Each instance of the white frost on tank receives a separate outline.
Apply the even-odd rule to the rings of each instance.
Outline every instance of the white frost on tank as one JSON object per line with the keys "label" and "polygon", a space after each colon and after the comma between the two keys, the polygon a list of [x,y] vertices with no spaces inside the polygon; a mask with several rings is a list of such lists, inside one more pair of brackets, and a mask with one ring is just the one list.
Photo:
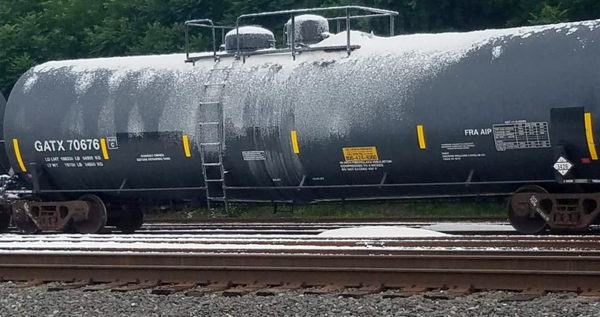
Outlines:
{"label": "white frost on tank", "polygon": [[498,58],[502,55],[503,51],[503,47],[501,46],[494,46],[492,50],[492,55],[493,59],[497,59]]}
{"label": "white frost on tank", "polygon": [[226,33],[226,36],[235,36],[238,32],[239,29],[239,34],[242,35],[261,34],[273,36],[273,34],[270,30],[263,28],[259,26],[241,26],[236,30],[235,28],[231,30]]}
{"label": "white frost on tank", "polygon": [[66,119],[62,121],[62,127],[61,127],[63,131],[68,131],[67,135],[72,135],[79,136],[83,135],[84,128],[83,105],[79,103],[75,103],[70,106],[66,115]]}
{"label": "white frost on tank", "polygon": [[131,71],[149,68],[154,69],[184,70],[194,68],[191,64],[185,62],[185,54],[168,54],[164,55],[150,55],[140,56],[118,57],[99,58],[57,61],[52,61],[34,67],[34,71],[39,72],[46,72],[54,69],[58,69],[64,67],[69,67],[72,72],[84,72],[103,69],[115,71],[120,70]]}
{"label": "white frost on tank", "polygon": [[[64,68],[68,68],[69,72],[76,76],[82,76],[86,73],[90,74],[101,71],[110,71],[110,76],[108,80],[109,86],[109,92],[113,92],[119,87],[121,83],[130,73],[137,72],[141,70],[160,72],[187,71],[193,70],[194,66],[189,63],[185,63],[185,54],[169,54],[167,55],[155,55],[141,56],[119,57],[84,59],[60,61],[52,61],[34,67],[32,71],[34,76],[38,73],[48,73],[54,70]],[[85,88],[85,79],[82,83],[82,87]]]}
{"label": "white frost on tank", "polygon": [[[323,17],[319,15],[309,14],[303,14],[294,17],[296,23],[297,22],[303,22],[308,20],[319,21],[323,21],[327,22],[327,20]],[[288,23],[292,22],[290,21],[292,20],[288,20]]]}
{"label": "white frost on tank", "polygon": [[77,79],[75,83],[75,91],[77,95],[81,95],[85,94],[92,85],[95,77],[93,72],[81,72],[77,78]]}
{"label": "white frost on tank", "polygon": [[[188,135],[195,141],[197,125],[197,119],[196,112],[199,111],[198,103],[202,98],[202,89],[197,89],[203,85],[205,76],[209,72],[207,67],[201,62],[196,64],[196,68],[194,72],[177,72],[174,77],[172,84],[174,89],[168,91],[169,95],[159,120],[158,127],[159,131],[177,131],[182,130],[182,132]],[[211,60],[210,65],[213,65]]]}
{"label": "white frost on tank", "polygon": [[[319,41],[321,37],[325,35],[325,34],[329,35],[329,24],[326,18],[318,15],[310,14],[305,14],[294,17],[294,36],[296,42],[304,42],[308,41],[311,42]],[[288,44],[291,43],[291,18],[285,24],[286,28],[286,32],[288,37]],[[315,37],[313,38],[304,38],[304,34]]]}
{"label": "white frost on tank", "polygon": [[138,89],[141,90],[145,89],[157,76],[158,75],[156,71],[151,69],[144,69],[140,74],[137,79],[136,82]]}
{"label": "white frost on tank", "polygon": [[[554,30],[558,32],[566,31],[570,34],[585,26],[592,30],[599,27],[600,22],[597,20],[593,21],[566,23],[503,29],[492,29],[460,33],[456,32],[433,34],[421,34],[401,35],[390,38],[374,36],[367,33],[356,31],[350,31],[350,45],[361,45],[360,49],[355,51],[352,55],[370,55],[376,52],[388,52],[396,54],[411,52],[422,54],[429,52],[447,53],[446,57],[452,57],[454,61],[461,58],[470,51],[478,49],[503,37],[518,37],[524,39],[549,30]],[[331,36],[317,44],[312,47],[339,46],[347,45],[347,33],[344,31]]]}
{"label": "white frost on tank", "polygon": [[131,110],[129,114],[128,121],[127,131],[131,133],[140,133],[144,132],[144,125],[138,104],[136,103]]}
{"label": "white frost on tank", "polygon": [[117,90],[121,83],[124,77],[127,75],[128,71],[126,69],[122,69],[113,71],[108,80],[108,87],[110,92],[113,93]]}
{"label": "white frost on tank", "polygon": [[[390,38],[383,38],[356,31],[351,31],[351,43],[362,45],[348,57],[344,50],[327,52],[317,51],[299,53],[294,61],[289,54],[275,54],[256,56],[235,63],[223,96],[226,126],[236,131],[245,131],[244,107],[249,107],[254,116],[269,124],[279,124],[283,120],[293,120],[306,141],[329,137],[331,133],[340,136],[358,127],[371,127],[378,124],[375,119],[384,117],[397,122],[410,118],[415,104],[409,99],[420,85],[444,71],[465,57],[468,53],[481,48],[492,49],[490,59],[503,54],[502,49],[491,48],[512,38],[519,40],[547,30],[562,30],[562,35],[575,28],[598,28],[600,21],[461,33],[403,35]],[[54,80],[53,71],[64,73],[75,80],[86,73],[98,74],[109,87],[108,95],[127,94],[129,89],[138,92],[153,81],[162,82],[169,80],[170,89],[158,124],[161,131],[188,129],[186,133],[195,133],[197,105],[202,98],[202,86],[214,62],[210,59],[200,61],[194,66],[190,63],[184,63],[185,54],[105,58],[49,62],[35,67],[25,80],[23,89],[29,89],[37,82]],[[131,104],[110,103],[96,104],[82,97],[79,102],[88,107],[103,107],[100,122],[114,121],[115,107],[131,107]],[[141,114],[146,114],[146,104],[139,103],[127,119],[130,129],[140,132],[144,128]],[[346,32],[330,36],[313,47],[346,45]],[[270,32],[261,28],[249,27],[242,32]],[[223,58],[220,65],[234,63],[232,58]],[[101,83],[98,78],[92,85]],[[387,114],[382,117],[375,112]],[[124,89],[116,91],[122,84]]]}
{"label": "white frost on tank", "polygon": [[567,31],[566,35],[570,35],[578,31],[580,29],[577,27],[573,27],[571,28]]}
{"label": "white frost on tank", "polygon": [[30,74],[23,85],[23,92],[26,93],[30,91],[37,81],[39,77],[34,71],[32,74]]}
{"label": "white frost on tank", "polygon": [[115,103],[115,99],[109,96],[103,104],[99,114],[98,121],[99,122],[98,127],[98,132],[100,135],[109,136],[114,135],[116,130]]}

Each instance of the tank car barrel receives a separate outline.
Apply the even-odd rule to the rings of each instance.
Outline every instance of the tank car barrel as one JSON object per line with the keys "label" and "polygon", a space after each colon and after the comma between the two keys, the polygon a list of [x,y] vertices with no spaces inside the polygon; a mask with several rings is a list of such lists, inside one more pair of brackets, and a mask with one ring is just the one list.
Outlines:
{"label": "tank car barrel", "polygon": [[[511,195],[509,218],[515,227],[528,234],[551,228],[585,228],[600,215],[600,164],[596,147],[600,107],[597,68],[600,64],[600,20],[466,33],[419,34],[386,38],[351,30],[352,11],[390,17],[390,31],[393,35],[396,12],[353,6],[291,10],[242,15],[225,37],[225,52],[216,53],[214,23],[203,20],[187,20],[186,26],[211,26],[213,33],[213,53],[126,57],[50,62],[32,68],[16,83],[8,103],[4,125],[8,158],[16,173],[31,189],[33,179],[43,202],[31,201],[30,206],[60,208],[60,202],[45,201],[59,196],[73,206],[95,211],[95,220],[87,224],[75,213],[83,232],[104,226],[102,201],[186,200],[203,199],[210,204],[232,201],[285,201],[304,202],[334,200]],[[290,19],[285,26],[287,49],[275,49],[273,32],[259,27],[241,25],[242,20],[280,14]],[[307,13],[342,10],[347,32],[330,34],[328,19]],[[133,210],[130,225],[122,224],[129,229],[142,220]],[[31,224],[20,218],[24,229]],[[31,174],[35,165],[40,173]]]}

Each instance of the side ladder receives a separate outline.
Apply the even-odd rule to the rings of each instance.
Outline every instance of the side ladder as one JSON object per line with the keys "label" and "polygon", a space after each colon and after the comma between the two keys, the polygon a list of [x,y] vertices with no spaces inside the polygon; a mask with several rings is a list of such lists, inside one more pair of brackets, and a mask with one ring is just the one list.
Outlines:
{"label": "side ladder", "polygon": [[201,101],[199,105],[200,120],[198,121],[201,139],[199,144],[203,177],[206,188],[206,200],[208,209],[211,209],[211,202],[223,202],[226,213],[229,212],[225,180],[225,175],[227,172],[224,168],[223,160],[224,144],[224,120],[222,98],[225,86],[229,76],[231,67],[220,68],[220,61],[217,61],[213,69],[211,69],[204,86],[204,93]]}

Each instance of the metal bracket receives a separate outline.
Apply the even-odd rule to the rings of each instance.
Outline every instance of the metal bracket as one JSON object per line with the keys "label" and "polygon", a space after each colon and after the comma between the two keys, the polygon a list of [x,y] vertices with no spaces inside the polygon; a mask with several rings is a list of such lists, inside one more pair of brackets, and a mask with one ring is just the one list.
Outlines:
{"label": "metal bracket", "polygon": [[538,199],[535,195],[535,194],[530,197],[529,202],[531,206],[538,215],[544,219],[544,221],[549,222],[550,220],[550,216],[539,207],[539,199]]}

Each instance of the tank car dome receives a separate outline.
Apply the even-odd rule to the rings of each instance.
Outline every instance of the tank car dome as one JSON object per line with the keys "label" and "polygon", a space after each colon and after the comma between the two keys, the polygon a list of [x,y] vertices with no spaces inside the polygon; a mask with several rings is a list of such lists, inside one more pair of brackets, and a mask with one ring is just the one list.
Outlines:
{"label": "tank car dome", "polygon": [[237,51],[237,40],[239,36],[239,45],[240,51],[252,51],[262,49],[273,48],[275,45],[275,38],[272,32],[259,26],[243,26],[239,28],[239,35],[238,32],[235,28],[227,33],[225,37],[225,47],[227,52],[231,53]]}
{"label": "tank car dome", "polygon": [[[317,43],[324,39],[329,31],[329,24],[326,18],[318,15],[306,14],[302,15],[296,16],[294,20],[295,24],[294,30],[296,43],[311,44]],[[291,41],[291,19],[285,23],[285,32],[287,36],[287,44],[290,45]]]}

